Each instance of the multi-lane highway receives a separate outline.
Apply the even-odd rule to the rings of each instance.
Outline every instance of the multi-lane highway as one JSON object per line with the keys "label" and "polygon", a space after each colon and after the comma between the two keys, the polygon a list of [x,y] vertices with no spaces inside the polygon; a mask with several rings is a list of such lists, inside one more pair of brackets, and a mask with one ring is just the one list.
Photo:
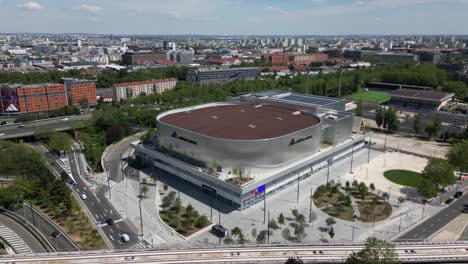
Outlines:
{"label": "multi-lane highway", "polygon": [[[26,256],[4,256],[0,257],[0,263],[13,260],[17,263],[33,263],[37,262],[44,263],[126,263],[163,263],[167,264],[192,263],[285,263],[288,258],[298,258],[306,262],[323,263],[342,263],[353,252],[361,250],[365,245],[359,244],[342,244],[340,245],[294,245],[264,246],[221,248],[175,249],[148,250],[136,252],[116,251],[112,252],[88,252],[77,254],[44,255]],[[428,244],[421,243],[403,244],[396,244],[395,249],[402,263],[468,263],[468,242]]]}
{"label": "multi-lane highway", "polygon": [[88,114],[85,114],[77,116],[71,116],[55,118],[34,121],[0,126],[0,139],[10,139],[31,136],[37,131],[45,129],[50,129],[54,131],[62,131],[71,129],[71,125],[76,122],[81,121],[89,120],[92,116]]}
{"label": "multi-lane highway", "polygon": [[[126,223],[119,213],[106,198],[102,197],[98,198],[83,179],[84,175],[84,166],[81,165],[77,154],[80,150],[74,149],[68,153],[69,157],[71,172],[76,183],[73,189],[77,196],[77,197],[81,197],[82,193],[86,195],[86,199],[79,198],[90,216],[97,224],[102,232],[105,236],[104,238],[109,245],[113,248],[128,248],[140,242],[137,232]],[[53,154],[44,146],[40,143],[33,143],[32,146],[43,154],[48,163],[52,165],[54,170],[60,174],[64,173],[64,171],[58,164],[57,157]],[[125,243],[119,236],[127,233],[131,240]],[[105,222],[109,219],[113,219],[114,223],[113,225],[109,225]]]}
{"label": "multi-lane highway", "polygon": [[[83,166],[78,165],[80,162],[78,156],[79,149],[73,148],[73,150],[69,152],[70,167],[77,184],[73,189],[80,197],[84,193],[88,199],[82,200],[94,220],[102,224],[99,226],[107,238],[107,241],[111,243],[113,248],[127,248],[139,242],[139,237],[135,229],[128,224],[114,207],[108,200],[107,198],[101,197],[98,198],[83,179],[84,173]],[[122,234],[126,234],[130,237],[130,241],[124,242],[120,237]],[[114,222],[113,226],[106,224],[106,219],[112,219]]]}
{"label": "multi-lane highway", "polygon": [[405,233],[396,240],[401,241],[418,241],[424,240],[428,238],[433,234],[437,232],[451,221],[460,215],[464,213],[468,213],[468,194],[466,194],[461,197],[453,202],[448,206],[438,213],[423,222],[414,228]]}

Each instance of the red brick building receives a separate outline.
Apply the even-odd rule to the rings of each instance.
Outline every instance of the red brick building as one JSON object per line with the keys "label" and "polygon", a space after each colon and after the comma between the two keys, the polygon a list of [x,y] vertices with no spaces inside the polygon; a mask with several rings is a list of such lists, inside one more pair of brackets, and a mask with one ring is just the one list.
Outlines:
{"label": "red brick building", "polygon": [[67,105],[67,97],[65,87],[63,84],[38,84],[40,85],[12,86],[7,85],[0,88],[1,99],[0,106],[0,111],[3,113],[13,113],[17,112],[24,113],[38,112],[58,109]]}
{"label": "red brick building", "polygon": [[68,99],[68,103],[76,106],[80,106],[80,99],[86,98],[88,102],[88,105],[92,106],[97,104],[96,93],[96,86],[93,81],[76,79],[64,79],[61,81],[65,84]]}

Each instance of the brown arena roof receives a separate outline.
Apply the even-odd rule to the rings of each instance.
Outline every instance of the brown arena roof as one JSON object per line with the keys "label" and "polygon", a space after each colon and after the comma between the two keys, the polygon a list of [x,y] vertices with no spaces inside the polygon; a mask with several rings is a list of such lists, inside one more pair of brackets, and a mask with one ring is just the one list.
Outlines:
{"label": "brown arena roof", "polygon": [[319,123],[319,119],[313,116],[301,113],[297,114],[296,110],[291,108],[271,105],[252,106],[243,104],[241,105],[226,105],[214,106],[171,114],[165,116],[160,119],[161,122],[211,137],[236,140],[254,140],[279,137],[285,135],[310,127]]}

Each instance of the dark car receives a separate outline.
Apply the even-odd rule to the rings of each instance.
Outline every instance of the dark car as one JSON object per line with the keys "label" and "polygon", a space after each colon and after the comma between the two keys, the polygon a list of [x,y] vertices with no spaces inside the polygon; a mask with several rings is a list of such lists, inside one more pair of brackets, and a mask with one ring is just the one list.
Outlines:
{"label": "dark car", "polygon": [[461,191],[459,191],[455,193],[453,197],[456,198],[460,198],[463,194],[463,192]]}
{"label": "dark car", "polygon": [[453,198],[450,198],[446,200],[445,203],[445,204],[449,204],[453,202]]}
{"label": "dark car", "polygon": [[112,225],[114,224],[114,220],[110,218],[106,220],[107,225],[111,226]]}
{"label": "dark car", "polygon": [[56,230],[52,232],[51,235],[53,238],[57,238],[62,234],[58,231]]}

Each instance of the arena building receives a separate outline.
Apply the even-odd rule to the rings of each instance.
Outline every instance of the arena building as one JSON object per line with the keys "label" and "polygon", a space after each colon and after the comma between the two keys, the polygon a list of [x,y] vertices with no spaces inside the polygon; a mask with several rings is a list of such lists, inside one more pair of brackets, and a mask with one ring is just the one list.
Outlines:
{"label": "arena building", "polygon": [[131,144],[136,151],[136,155],[146,162],[164,171],[169,175],[177,178],[212,197],[219,199],[241,210],[245,209],[309,176],[313,173],[351,155],[365,146],[365,136],[361,134],[352,135],[353,121],[353,113],[344,112],[344,100],[333,98],[303,95],[279,91],[269,91],[264,93],[243,95],[239,101],[206,104],[167,111],[156,117],[158,137],[155,145],[143,145],[137,142]]}

